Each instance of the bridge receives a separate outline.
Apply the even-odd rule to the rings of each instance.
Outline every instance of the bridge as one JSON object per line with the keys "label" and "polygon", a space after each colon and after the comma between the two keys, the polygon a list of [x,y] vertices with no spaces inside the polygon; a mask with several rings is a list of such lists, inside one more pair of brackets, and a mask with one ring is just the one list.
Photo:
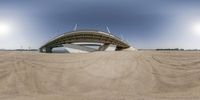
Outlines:
{"label": "bridge", "polygon": [[[130,47],[129,43],[123,40],[117,36],[110,33],[102,32],[103,31],[91,30],[77,30],[75,31],[67,32],[52,39],[45,44],[39,48],[40,52],[47,53],[51,53],[53,48],[60,47],[65,47],[75,49],[81,51],[91,52],[96,51],[104,51],[109,49],[107,48],[112,48],[112,49],[117,51],[125,49]],[[96,50],[95,48],[91,48],[91,46],[98,46],[98,48]]]}

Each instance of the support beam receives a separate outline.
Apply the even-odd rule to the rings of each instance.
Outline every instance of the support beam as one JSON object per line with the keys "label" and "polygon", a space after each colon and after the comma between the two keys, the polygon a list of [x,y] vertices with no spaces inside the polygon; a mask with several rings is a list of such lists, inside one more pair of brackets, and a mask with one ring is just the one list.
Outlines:
{"label": "support beam", "polygon": [[54,48],[51,47],[43,47],[45,48],[40,48],[40,52],[45,53],[52,53],[52,49]]}
{"label": "support beam", "polygon": [[98,50],[100,51],[104,51],[108,48],[110,44],[106,43],[104,45],[100,46]]}
{"label": "support beam", "polygon": [[48,53],[52,53],[52,49],[53,48],[49,47],[47,48],[46,49],[47,54]]}
{"label": "support beam", "polygon": [[101,51],[115,51],[116,49],[116,45],[110,44],[105,44],[101,46],[100,46],[98,50]]}
{"label": "support beam", "polygon": [[82,46],[75,44],[63,44],[64,47],[75,49],[74,51],[82,51],[91,52],[98,51],[96,49],[88,47]]}

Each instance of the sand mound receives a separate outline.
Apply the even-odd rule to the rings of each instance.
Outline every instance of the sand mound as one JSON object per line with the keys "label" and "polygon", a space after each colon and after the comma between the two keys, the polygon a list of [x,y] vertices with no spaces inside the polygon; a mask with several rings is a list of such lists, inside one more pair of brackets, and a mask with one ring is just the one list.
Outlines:
{"label": "sand mound", "polygon": [[200,100],[200,52],[159,52],[151,51],[153,52],[129,51],[122,51],[120,52],[99,52],[83,54],[45,54],[33,52],[0,52],[0,100],[72,100],[195,100]]}

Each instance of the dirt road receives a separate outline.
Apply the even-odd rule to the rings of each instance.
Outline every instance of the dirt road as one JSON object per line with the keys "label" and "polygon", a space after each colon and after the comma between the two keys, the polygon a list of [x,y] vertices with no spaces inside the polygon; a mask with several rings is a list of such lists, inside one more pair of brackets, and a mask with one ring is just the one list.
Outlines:
{"label": "dirt road", "polygon": [[169,52],[141,51],[131,51],[109,52],[98,52],[83,54],[48,54],[33,52],[10,52],[0,51],[0,100],[200,100],[200,52],[191,52],[185,51],[175,52],[177,51]]}

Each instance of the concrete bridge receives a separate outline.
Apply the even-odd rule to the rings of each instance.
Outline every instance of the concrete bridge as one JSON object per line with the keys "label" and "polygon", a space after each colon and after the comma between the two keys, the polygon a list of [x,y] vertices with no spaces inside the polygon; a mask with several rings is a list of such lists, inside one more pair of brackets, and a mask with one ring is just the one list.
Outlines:
{"label": "concrete bridge", "polygon": [[[110,33],[102,32],[103,31],[89,30],[77,30],[75,31],[67,32],[61,35],[54,38],[39,48],[40,52],[49,53],[51,53],[53,48],[60,47],[65,47],[75,49],[81,51],[91,52],[98,51],[104,51],[109,49],[107,48],[112,48],[112,50],[116,50],[117,51],[125,49],[130,47],[130,45],[126,42],[124,41],[120,38]],[[100,46],[96,49],[92,48],[89,46]]]}

